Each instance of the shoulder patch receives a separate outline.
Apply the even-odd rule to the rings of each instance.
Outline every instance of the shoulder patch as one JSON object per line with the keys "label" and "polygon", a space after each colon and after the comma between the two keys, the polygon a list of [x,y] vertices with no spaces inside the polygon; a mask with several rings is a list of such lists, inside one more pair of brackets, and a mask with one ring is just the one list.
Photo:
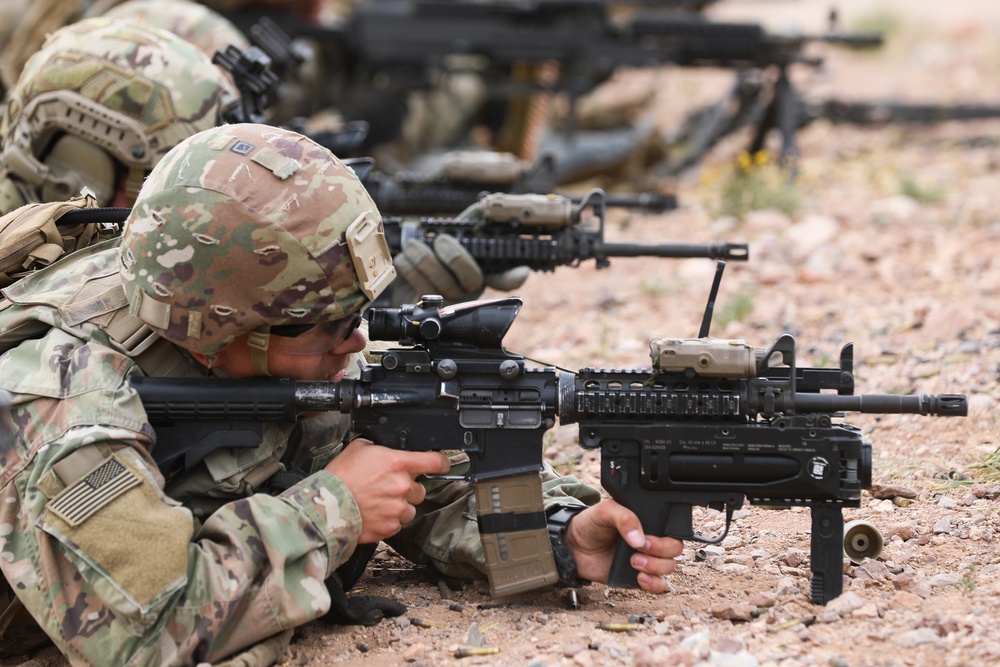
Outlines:
{"label": "shoulder patch", "polygon": [[59,493],[48,505],[48,509],[71,526],[77,526],[113,500],[141,482],[140,477],[115,458],[110,458],[101,463],[92,471]]}

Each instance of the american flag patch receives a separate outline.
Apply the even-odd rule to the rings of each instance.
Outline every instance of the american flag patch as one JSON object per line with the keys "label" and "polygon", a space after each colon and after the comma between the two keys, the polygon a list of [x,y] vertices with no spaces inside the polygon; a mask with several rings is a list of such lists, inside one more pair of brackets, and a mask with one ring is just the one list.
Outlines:
{"label": "american flag patch", "polygon": [[112,458],[104,462],[94,470],[59,493],[48,505],[48,509],[72,526],[77,526],[111,501],[142,481],[139,476],[116,459]]}

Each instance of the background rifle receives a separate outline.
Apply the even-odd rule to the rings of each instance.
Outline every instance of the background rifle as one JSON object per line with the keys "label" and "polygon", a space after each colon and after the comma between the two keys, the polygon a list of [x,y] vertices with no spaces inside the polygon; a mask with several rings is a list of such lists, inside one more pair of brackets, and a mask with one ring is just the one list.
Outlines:
{"label": "background rifle", "polygon": [[[833,33],[810,36],[769,35],[759,24],[711,21],[693,12],[671,10],[672,3],[649,3],[657,8],[633,10],[620,17],[620,5],[602,0],[530,0],[526,2],[450,2],[439,0],[374,0],[356,5],[340,26],[305,25],[291,14],[271,15],[290,37],[314,40],[327,72],[329,98],[320,106],[340,108],[346,116],[371,123],[370,146],[392,140],[399,134],[408,91],[429,87],[439,78],[453,72],[474,71],[480,74],[494,99],[509,100],[548,90],[567,92],[571,102],[605,80],[619,67],[642,67],[672,64],[686,67],[779,68],[780,89],[789,85],[785,69],[793,63],[819,64],[819,59],[805,54],[806,45],[816,42],[871,46],[881,44],[881,35]],[[526,81],[517,75],[519,65],[558,62],[558,74],[552,82]],[[781,119],[786,110],[775,101],[773,127],[780,128],[787,144],[795,123]],[[257,13],[230,15],[236,24],[259,20]],[[783,90],[776,89],[776,100],[783,96]]]}
{"label": "background rifle", "polygon": [[[414,239],[429,243],[439,234],[452,235],[471,253],[486,274],[500,272],[519,266],[527,266],[537,271],[552,271],[559,266],[573,266],[592,259],[600,269],[610,265],[609,258],[650,256],[670,258],[704,258],[748,260],[749,245],[733,243],[668,243],[651,245],[624,243],[608,243],[604,241],[605,204],[603,190],[594,190],[578,204],[560,195],[508,195],[500,193],[485,195],[460,218],[426,218],[417,220],[394,217],[383,218],[384,230],[390,253],[395,256],[409,239]],[[59,226],[94,223],[121,226],[132,209],[106,207],[70,211],[56,221]],[[597,222],[596,229],[583,224],[585,210],[591,210]]]}
{"label": "background rifle", "polygon": [[[265,112],[279,95],[288,68],[300,64],[304,56],[291,42],[280,42],[281,34],[274,28],[264,30],[254,26],[269,36],[268,51],[254,45],[242,50],[230,44],[225,51],[216,51],[211,61],[230,73],[240,93],[240,102],[223,111],[223,119],[228,123],[249,123],[272,124]],[[360,120],[347,123],[340,130],[306,131],[302,118],[291,118],[284,125],[291,129],[307,136],[340,157],[354,156],[368,135],[368,124]],[[274,57],[283,58],[276,69]]]}
{"label": "background rifle", "polygon": [[[381,445],[413,451],[462,448],[471,458],[466,478],[476,484],[480,531],[491,572],[491,592],[496,595],[531,589],[546,577],[520,577],[514,565],[551,562],[537,473],[542,463],[542,435],[556,423],[579,423],[581,446],[601,449],[601,483],[612,497],[638,514],[647,533],[712,543],[724,539],[735,511],[747,500],[772,506],[806,506],[812,511],[812,602],[822,605],[842,593],[843,533],[842,507],[859,507],[861,492],[871,484],[871,445],[856,427],[833,421],[845,411],[957,416],[968,412],[965,395],[855,395],[850,344],[843,348],[839,369],[796,367],[794,338],[785,333],[766,351],[739,342],[707,338],[651,341],[652,369],[611,371],[589,368],[575,374],[550,367],[528,368],[523,357],[504,350],[501,343],[522,304],[518,297],[442,307],[440,297],[426,297],[419,304],[395,308],[371,308],[366,315],[371,339],[397,341],[404,347],[387,350],[356,379],[337,383],[268,379],[188,379],[131,377],[158,437],[152,454],[166,475],[174,465],[192,466],[218,448],[254,446],[253,438],[238,439],[261,421],[289,421],[306,412],[333,410],[350,413],[355,431]],[[692,528],[692,509],[695,504],[725,511],[727,525],[723,534],[706,538]],[[613,587],[636,587],[636,575],[628,560],[631,549],[619,540],[608,582]],[[508,504],[507,481],[523,492],[535,480],[520,505]],[[243,423],[234,429],[227,420]]]}
{"label": "background rifle", "polygon": [[803,100],[787,81],[771,81],[757,70],[743,70],[738,72],[729,91],[717,102],[690,114],[681,125],[672,141],[676,156],[655,168],[662,175],[677,174],[697,164],[709,150],[725,137],[747,126],[757,128],[747,150],[752,154],[763,149],[767,131],[775,126],[774,110],[778,107],[784,109],[782,135],[784,140],[782,156],[786,161],[795,154],[794,133],[816,120],[825,119],[835,124],[848,124],[862,126],[878,126],[888,124],[922,125],[954,120],[962,121],[1000,118],[1000,105],[949,105],[879,101],[851,101],[831,99],[813,102]]}
{"label": "background rifle", "polygon": [[[548,157],[541,160],[532,168],[505,182],[488,183],[466,174],[429,176],[410,172],[401,172],[391,175],[372,170],[361,176],[363,183],[382,215],[441,215],[458,214],[475,204],[485,193],[500,192],[511,194],[557,194],[552,159]],[[605,193],[605,206],[632,208],[656,213],[676,209],[678,205],[676,195],[652,192],[628,193]],[[576,205],[582,203],[583,197],[563,194]],[[358,160],[351,160],[352,169]]]}
{"label": "background rifle", "polygon": [[[413,220],[391,217],[382,219],[391,255],[398,253],[410,238],[429,243],[439,234],[453,235],[475,259],[485,273],[499,273],[518,266],[528,266],[535,271],[551,271],[560,266],[575,265],[593,259],[599,269],[610,265],[609,258],[649,256],[672,258],[704,258],[748,260],[749,250],[746,244],[722,243],[667,243],[651,245],[627,243],[608,243],[604,241],[606,207],[603,190],[594,189],[577,204],[560,195],[511,195],[499,193],[485,195],[457,218],[427,218]],[[591,212],[589,219],[583,214]]]}

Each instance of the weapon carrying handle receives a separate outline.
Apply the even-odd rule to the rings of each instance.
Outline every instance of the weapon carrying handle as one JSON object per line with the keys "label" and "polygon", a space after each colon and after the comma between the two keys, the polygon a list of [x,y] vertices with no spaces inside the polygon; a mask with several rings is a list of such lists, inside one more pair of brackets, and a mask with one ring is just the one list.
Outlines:
{"label": "weapon carrying handle", "polygon": [[540,477],[537,471],[522,474],[496,478],[474,482],[480,534],[487,566],[491,596],[498,597],[526,592],[557,583],[559,576],[553,556],[546,522]]}

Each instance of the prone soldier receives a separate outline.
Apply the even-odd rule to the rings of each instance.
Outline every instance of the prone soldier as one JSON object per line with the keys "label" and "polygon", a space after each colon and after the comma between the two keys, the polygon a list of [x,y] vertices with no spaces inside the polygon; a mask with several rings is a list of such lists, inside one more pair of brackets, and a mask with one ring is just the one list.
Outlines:
{"label": "prone soldier", "polygon": [[[294,628],[336,609],[337,622],[370,622],[402,611],[390,602],[342,595],[360,569],[337,572],[364,545],[387,539],[405,556],[455,576],[481,576],[484,561],[475,520],[475,499],[462,481],[419,485],[419,474],[460,473],[467,460],[430,452],[398,451],[344,437],[350,426],[337,418],[266,424],[260,447],[218,450],[192,469],[167,478],[154,462],[156,435],[128,377],[270,376],[333,381],[358,373],[366,340],[357,326],[360,311],[391,283],[395,272],[381,236],[380,215],[356,175],[328,151],[293,131],[245,123],[208,129],[180,143],[155,166],[135,202],[124,236],[88,247],[5,288],[0,307],[0,388],[12,393],[13,442],[3,453],[0,484],[4,582],[17,593],[12,614],[37,628],[75,662],[83,664],[191,664],[216,661],[252,648],[266,661],[279,660]],[[606,580],[615,543],[622,536],[639,552],[633,559],[643,589],[663,593],[681,542],[644,535],[636,515],[591,488],[547,470],[543,473],[546,515],[572,558],[559,561],[563,584]]]}

